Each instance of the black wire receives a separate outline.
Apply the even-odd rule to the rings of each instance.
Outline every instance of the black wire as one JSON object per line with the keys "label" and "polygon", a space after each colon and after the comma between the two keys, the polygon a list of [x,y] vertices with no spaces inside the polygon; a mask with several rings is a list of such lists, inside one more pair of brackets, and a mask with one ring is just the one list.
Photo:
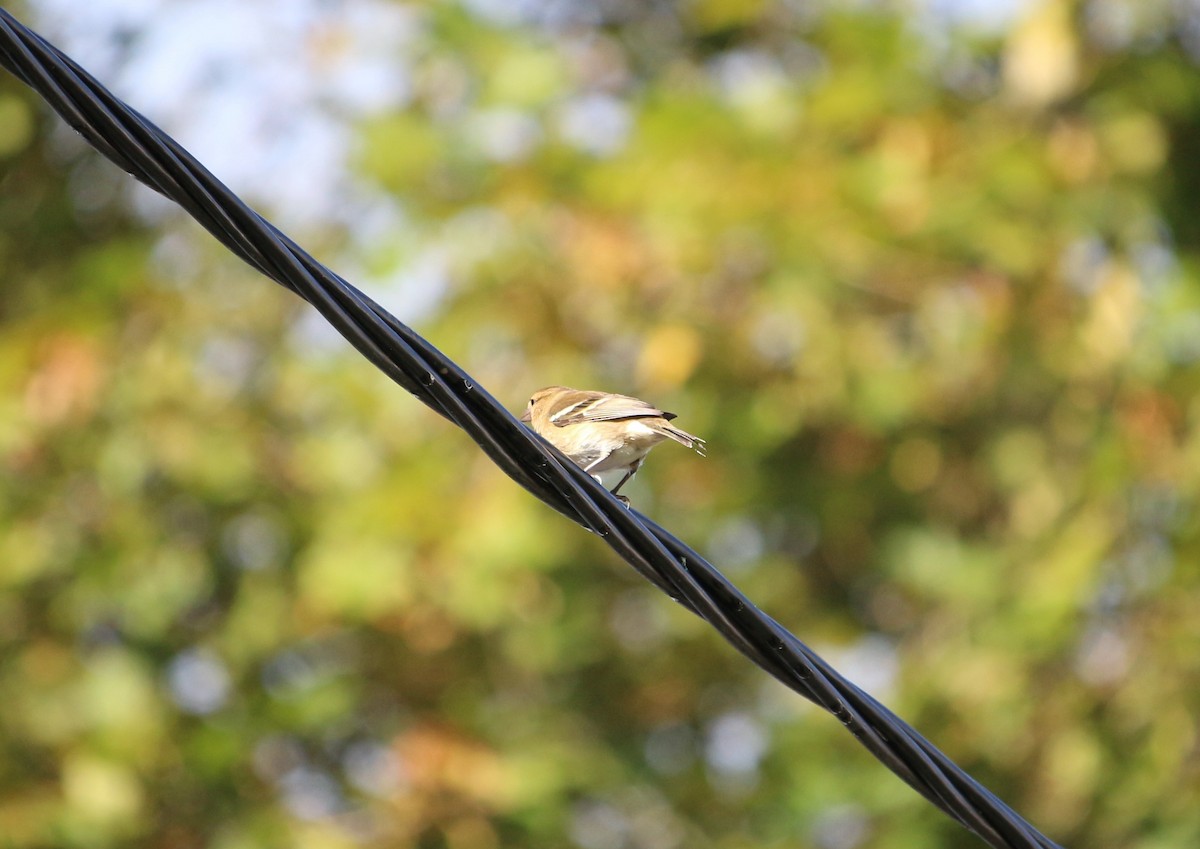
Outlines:
{"label": "black wire", "polygon": [[255,268],[309,302],[368,359],[426,405],[464,430],[508,476],[553,508],[603,538],[623,559],[661,590],[715,627],[735,648],[787,686],[832,713],[877,758],[932,803],[995,847],[1057,847],[897,716],[841,675],[792,634],[756,607],[711,564],[655,522],[621,504],[589,475],[522,425],[453,361],[346,281],[323,266],[234,195],[172,138],[117,98],[68,57],[0,8],[0,63],[36,91],[94,147],[134,177],[180,204],[221,242]]}

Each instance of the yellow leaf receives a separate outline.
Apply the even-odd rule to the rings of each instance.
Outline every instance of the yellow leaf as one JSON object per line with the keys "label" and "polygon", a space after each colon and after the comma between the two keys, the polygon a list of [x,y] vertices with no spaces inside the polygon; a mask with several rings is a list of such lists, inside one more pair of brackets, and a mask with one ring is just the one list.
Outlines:
{"label": "yellow leaf", "polygon": [[677,324],[659,325],[645,340],[637,366],[638,383],[651,389],[667,389],[679,386],[692,374],[699,362],[702,352],[702,344],[698,333],[692,328]]}

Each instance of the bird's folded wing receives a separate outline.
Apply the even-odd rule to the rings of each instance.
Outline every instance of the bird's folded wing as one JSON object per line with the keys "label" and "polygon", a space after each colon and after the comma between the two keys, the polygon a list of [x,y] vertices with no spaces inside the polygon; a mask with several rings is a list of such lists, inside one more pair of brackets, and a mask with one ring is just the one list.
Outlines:
{"label": "bird's folded wing", "polygon": [[634,418],[647,418],[660,417],[668,420],[674,418],[674,414],[663,411],[644,401],[633,397],[595,392],[577,391],[565,394],[561,399],[556,399],[555,408],[550,411],[549,420],[559,427],[588,422],[611,421]]}

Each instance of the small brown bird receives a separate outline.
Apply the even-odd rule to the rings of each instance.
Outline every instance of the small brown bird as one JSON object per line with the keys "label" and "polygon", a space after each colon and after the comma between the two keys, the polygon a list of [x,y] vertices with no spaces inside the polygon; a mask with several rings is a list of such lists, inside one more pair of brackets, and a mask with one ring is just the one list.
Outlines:
{"label": "small brown bird", "polygon": [[534,392],[521,419],[578,465],[603,484],[603,473],[625,473],[610,491],[628,504],[628,499],[618,495],[620,488],[635,475],[649,451],[660,442],[669,438],[705,456],[705,441],[668,423],[677,416],[636,398],[597,391],[578,390],[560,386],[550,386]]}

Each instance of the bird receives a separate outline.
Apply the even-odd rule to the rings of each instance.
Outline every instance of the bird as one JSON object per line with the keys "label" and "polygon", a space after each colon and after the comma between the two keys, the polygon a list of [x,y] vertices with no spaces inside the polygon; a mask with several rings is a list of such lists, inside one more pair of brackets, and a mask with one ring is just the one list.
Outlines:
{"label": "bird", "polygon": [[669,423],[678,416],[637,398],[593,390],[579,390],[562,386],[549,386],[535,391],[520,419],[603,485],[603,473],[624,473],[610,492],[625,504],[629,504],[628,498],[619,494],[620,489],[638,472],[648,452],[665,439],[671,439],[705,457],[706,441]]}

